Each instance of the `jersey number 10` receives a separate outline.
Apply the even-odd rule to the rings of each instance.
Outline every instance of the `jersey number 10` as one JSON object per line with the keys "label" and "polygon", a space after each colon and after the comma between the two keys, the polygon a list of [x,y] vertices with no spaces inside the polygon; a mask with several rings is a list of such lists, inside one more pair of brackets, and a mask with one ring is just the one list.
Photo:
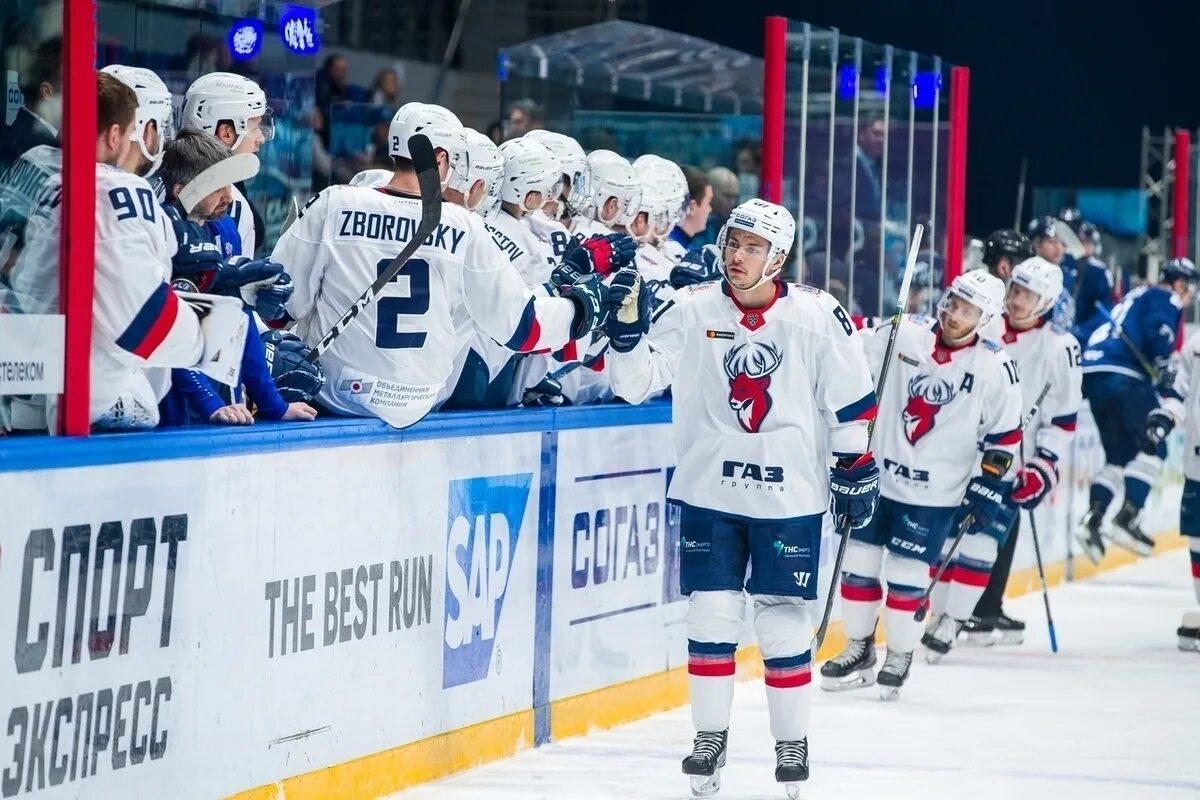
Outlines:
{"label": "jersey number 10", "polygon": [[[408,261],[391,282],[397,282],[403,277],[408,278],[408,297],[378,297],[377,304],[375,345],[381,349],[404,349],[419,348],[424,345],[427,333],[423,331],[397,331],[400,316],[421,316],[430,309],[430,269],[427,261],[414,258]],[[391,264],[393,259],[384,259],[377,263],[377,275],[383,273]]]}

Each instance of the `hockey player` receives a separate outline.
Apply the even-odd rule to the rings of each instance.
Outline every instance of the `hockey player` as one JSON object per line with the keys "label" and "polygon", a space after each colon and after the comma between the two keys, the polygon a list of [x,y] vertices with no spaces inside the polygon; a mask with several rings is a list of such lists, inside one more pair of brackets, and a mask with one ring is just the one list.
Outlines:
{"label": "hockey player", "polygon": [[[1049,312],[1062,290],[1061,270],[1038,256],[1023,261],[1013,270],[1005,298],[1005,315],[992,321],[982,335],[1000,343],[1019,368],[1023,415],[1033,408],[1044,386],[1051,386],[1023,432],[1021,458],[1010,501],[1012,505],[1032,512],[1053,490],[1058,482],[1060,457],[1064,455],[1075,430],[1080,398],[1080,348],[1072,335],[1049,320]],[[992,644],[998,637],[1005,645],[1022,643],[1025,624],[1004,614],[1002,602],[1021,524],[1019,513],[1015,513],[1011,530],[1002,533],[999,551],[986,588],[982,591],[970,620],[956,620],[975,644]],[[947,570],[932,597],[935,614],[946,609],[947,592],[976,591],[974,584],[949,584],[954,574]]]}
{"label": "hockey player", "polygon": [[[257,83],[243,76],[222,72],[214,72],[200,77],[187,89],[183,111],[183,125],[195,127],[217,138],[236,154],[247,153],[256,154],[263,144],[274,137],[274,127],[271,109],[267,105],[265,95]],[[244,185],[235,186],[227,220],[212,225],[226,258],[236,255],[254,258],[257,243],[263,236],[264,229],[262,219],[246,198]]]}
{"label": "hockey player", "polygon": [[[463,302],[473,322],[497,341],[518,352],[556,349],[589,333],[602,319],[607,291],[595,274],[558,289],[556,297],[537,297],[523,282],[477,215],[453,204],[443,204],[440,226],[374,303],[365,308],[321,356],[329,380],[319,397],[321,404],[341,415],[376,415],[395,427],[407,427],[427,414],[450,373],[460,343],[453,318],[455,303]],[[288,308],[299,335],[311,345],[324,335],[391,261],[416,228],[420,215],[419,188],[409,149],[409,138],[418,131],[434,144],[442,182],[467,172],[466,144],[461,123],[447,110],[410,102],[397,111],[389,127],[389,149],[396,168],[389,185],[377,189],[333,185],[314,196],[276,246],[272,258],[286,266],[297,286]]]}
{"label": "hockey player", "polygon": [[165,148],[173,136],[173,119],[172,96],[165,84],[153,71],[144,68],[119,65],[110,65],[101,70],[112,75],[133,89],[138,98],[138,110],[131,138],[137,147],[131,147],[124,161],[118,166],[126,171],[148,178],[154,174],[160,166]]}
{"label": "hockey player", "polygon": [[1072,331],[1081,345],[1086,345],[1092,333],[1104,323],[1113,304],[1113,282],[1108,266],[1098,258],[1101,242],[1100,231],[1093,223],[1082,221],[1075,230],[1083,248],[1083,255],[1075,261],[1075,284],[1069,287],[1074,297],[1075,313]]}
{"label": "hockey player", "polygon": [[670,233],[668,239],[663,246],[663,251],[677,263],[681,261],[686,253],[698,246],[697,237],[706,230],[712,210],[713,188],[704,172],[693,167],[683,167],[688,189],[688,198],[683,218]]}
{"label": "hockey player", "polygon": [[1069,329],[1073,326],[1075,314],[1075,306],[1073,294],[1069,289],[1074,283],[1075,272],[1073,259],[1067,263],[1063,263],[1068,255],[1059,234],[1060,226],[1066,224],[1050,216],[1045,216],[1033,219],[1027,227],[1027,235],[1031,243],[1034,254],[1059,267],[1063,272],[1064,291],[1053,308],[1052,318],[1054,322],[1065,328]]}
{"label": "hockey player", "polygon": [[589,203],[591,190],[590,181],[590,170],[585,153],[576,140],[568,136],[543,129],[532,130],[522,138],[531,139],[549,148],[559,161],[562,172],[559,196],[548,200],[542,209],[530,213],[526,218],[527,223],[537,238],[548,245],[551,268],[560,262],[567,251],[571,238],[571,231]]}
{"label": "hockey player", "polygon": [[[91,373],[90,417],[94,429],[129,429],[154,427],[159,421],[157,403],[166,389],[166,373],[149,367],[184,367],[198,369],[222,382],[236,383],[238,354],[246,334],[246,320],[237,301],[227,298],[207,297],[203,304],[207,314],[182,301],[167,283],[174,240],[146,180],[113,166],[124,159],[131,145],[138,104],[136,93],[109,73],[98,74],[98,105],[96,235]],[[38,230],[31,234],[58,243],[61,182],[57,177],[51,181],[37,211]]]}
{"label": "hockey player", "polygon": [[[952,582],[965,588],[948,603],[949,617],[965,619],[970,615],[998,550],[995,530],[1008,527],[1009,472],[1020,440],[1020,392],[1016,367],[999,345],[979,334],[1004,306],[1004,283],[980,269],[956,277],[939,304],[937,319],[911,314],[902,319],[874,433],[875,448],[884,469],[879,510],[868,526],[852,531],[846,552],[841,587],[843,623],[849,643],[843,653],[822,666],[823,689],[838,690],[879,683],[882,699],[895,699],[908,677],[915,647],[922,636],[922,624],[914,619],[931,572],[947,539],[967,527],[950,572]],[[887,583],[885,610],[888,652],[876,679],[873,634],[885,594],[879,578],[885,571]],[[881,370],[890,328],[887,324],[868,334],[867,355],[876,374]]]}
{"label": "hockey player", "polygon": [[1028,238],[1016,230],[1008,229],[1001,229],[992,232],[985,241],[982,257],[983,263],[992,274],[1007,283],[1011,277],[1015,266],[1034,255]]}
{"label": "hockey player", "polygon": [[822,517],[832,501],[833,514],[857,527],[871,520],[878,486],[878,470],[867,448],[867,424],[876,411],[874,393],[862,347],[844,309],[825,291],[782,281],[780,274],[795,237],[795,222],[784,208],[755,198],[735,208],[718,236],[725,280],[688,287],[669,300],[651,329],[649,323],[650,296],[634,270],[624,270],[613,279],[613,297],[627,301],[610,316],[607,331],[612,344],[611,373],[615,393],[633,404],[669,387],[673,392],[674,428],[679,457],[668,495],[680,507],[680,589],[688,596],[689,686],[696,734],[692,753],[682,762],[697,794],[712,794],[719,786],[719,769],[725,764],[734,675],[734,659],[748,592],[755,606],[754,624],[763,657],[771,732],[776,741],[776,780],[788,784],[791,797],[808,775],[808,741],[813,625],[808,606],[818,595]]}
{"label": "hockey player", "polygon": [[545,255],[548,251],[537,238],[524,219],[533,212],[540,212],[544,204],[558,198],[562,173],[559,161],[549,149],[535,140],[522,138],[505,141],[499,148],[504,160],[501,188],[501,212],[489,225],[504,254],[517,270],[528,286],[536,286],[548,281],[552,266]]}
{"label": "hockey player", "polygon": [[1113,542],[1143,557],[1151,554],[1155,541],[1141,530],[1138,519],[1165,454],[1165,444],[1159,443],[1151,453],[1139,452],[1146,418],[1158,404],[1158,396],[1167,393],[1174,384],[1170,362],[1184,307],[1191,301],[1200,276],[1191,260],[1184,258],[1167,261],[1159,270],[1159,284],[1137,287],[1112,310],[1111,319],[1096,330],[1083,353],[1083,396],[1089,401],[1105,454],[1105,464],[1093,479],[1089,494],[1089,509],[1078,526],[1077,537],[1089,558],[1098,564],[1106,550],[1101,528],[1107,509],[1123,485],[1124,499],[1107,532]]}
{"label": "hockey player", "polygon": [[1200,415],[1196,411],[1196,401],[1200,394],[1200,333],[1194,333],[1188,339],[1180,355],[1179,368],[1172,385],[1165,394],[1162,406],[1151,411],[1146,422],[1144,450],[1155,451],[1173,429],[1186,421],[1183,469],[1185,479],[1180,510],[1180,533],[1188,538],[1191,574],[1198,607],[1196,611],[1186,612],[1177,631],[1179,649],[1200,652]]}

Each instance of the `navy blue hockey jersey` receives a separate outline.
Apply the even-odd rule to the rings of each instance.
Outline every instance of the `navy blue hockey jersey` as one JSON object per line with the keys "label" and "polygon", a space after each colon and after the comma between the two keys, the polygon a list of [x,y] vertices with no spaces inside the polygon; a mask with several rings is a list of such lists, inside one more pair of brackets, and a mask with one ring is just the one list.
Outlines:
{"label": "navy blue hockey jersey", "polygon": [[1129,293],[1111,312],[1112,321],[1101,324],[1091,336],[1083,355],[1083,372],[1114,372],[1149,381],[1149,376],[1132,348],[1136,348],[1144,360],[1152,365],[1170,357],[1174,347],[1176,334],[1182,317],[1182,305],[1176,294],[1161,286],[1141,286]]}

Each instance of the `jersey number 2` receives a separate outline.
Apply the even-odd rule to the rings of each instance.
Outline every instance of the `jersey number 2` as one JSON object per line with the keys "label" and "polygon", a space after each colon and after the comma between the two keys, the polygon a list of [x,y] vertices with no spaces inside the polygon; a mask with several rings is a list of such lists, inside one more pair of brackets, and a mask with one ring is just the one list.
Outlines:
{"label": "jersey number 2", "polygon": [[[401,332],[397,330],[400,316],[421,316],[430,309],[430,269],[427,261],[413,258],[406,262],[403,268],[392,281],[396,281],[407,276],[410,294],[406,297],[379,297],[377,301],[377,315],[375,343],[379,349],[406,349],[422,347],[426,340],[427,332]],[[381,274],[392,264],[392,259],[384,259],[377,263],[377,274]]]}

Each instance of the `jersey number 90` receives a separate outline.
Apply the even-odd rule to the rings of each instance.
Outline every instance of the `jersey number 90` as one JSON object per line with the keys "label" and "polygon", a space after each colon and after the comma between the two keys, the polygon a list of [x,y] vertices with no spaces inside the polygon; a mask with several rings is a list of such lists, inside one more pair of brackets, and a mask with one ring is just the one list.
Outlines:
{"label": "jersey number 90", "polygon": [[[430,309],[430,268],[427,261],[414,258],[407,261],[402,269],[391,281],[397,283],[402,276],[408,278],[408,297],[379,296],[377,303],[375,345],[381,349],[409,349],[422,347],[426,340],[427,333],[423,331],[397,331],[401,316],[421,316]],[[377,263],[377,275],[382,273],[392,264],[392,259],[384,259]]]}

